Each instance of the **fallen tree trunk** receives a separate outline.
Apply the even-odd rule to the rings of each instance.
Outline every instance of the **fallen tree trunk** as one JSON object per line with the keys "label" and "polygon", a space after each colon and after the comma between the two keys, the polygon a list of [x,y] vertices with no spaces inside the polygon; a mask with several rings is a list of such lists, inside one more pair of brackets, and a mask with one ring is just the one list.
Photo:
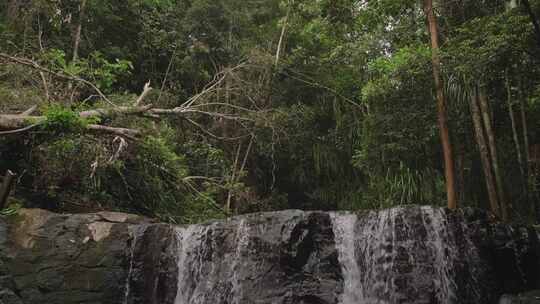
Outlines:
{"label": "fallen tree trunk", "polygon": [[[241,68],[244,64],[229,69],[216,75],[215,79],[200,92],[178,106],[171,108],[154,108],[152,104],[142,105],[145,98],[152,89],[149,82],[145,84],[140,96],[129,105],[119,106],[113,103],[93,84],[77,76],[69,75],[43,67],[36,62],[30,59],[11,56],[0,52],[1,59],[35,69],[39,72],[45,72],[68,81],[78,81],[93,88],[104,101],[108,102],[112,106],[82,111],[74,114],[82,119],[90,119],[90,124],[81,123],[87,130],[111,133],[115,135],[134,139],[141,134],[139,130],[128,128],[109,126],[103,125],[106,123],[94,123],[91,119],[97,117],[101,121],[108,120],[120,116],[133,115],[155,119],[159,119],[166,116],[180,116],[188,122],[204,133],[218,139],[236,140],[249,135],[228,138],[214,134],[195,121],[192,116],[206,116],[221,120],[235,121],[244,127],[244,122],[254,122],[253,113],[264,112],[260,108],[254,109],[234,104],[229,101],[225,102],[201,102],[203,96],[213,93],[226,79],[235,70]],[[5,113],[0,113],[0,136],[5,135],[24,133],[38,126],[45,124],[48,120],[47,115],[31,115],[38,108],[35,106],[30,109],[19,114]],[[224,107],[228,110],[223,111]]]}

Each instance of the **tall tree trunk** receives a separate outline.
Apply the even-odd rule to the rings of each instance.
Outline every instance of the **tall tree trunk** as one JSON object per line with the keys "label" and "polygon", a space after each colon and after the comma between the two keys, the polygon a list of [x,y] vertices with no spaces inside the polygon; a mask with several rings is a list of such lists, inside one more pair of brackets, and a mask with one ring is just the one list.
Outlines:
{"label": "tall tree trunk", "polygon": [[79,47],[80,45],[82,28],[82,24],[84,20],[85,9],[86,3],[87,0],[81,0],[81,3],[79,7],[79,14],[78,21],[75,28],[74,37],[73,55],[72,60],[74,62],[78,60]]}
{"label": "tall tree trunk", "polygon": [[524,146],[526,165],[525,167],[526,171],[527,182],[526,186],[528,187],[529,199],[532,200],[531,206],[534,211],[536,219],[540,222],[540,208],[538,200],[538,192],[535,186],[536,179],[536,175],[534,171],[533,164],[530,153],[531,149],[530,147],[528,127],[526,111],[525,96],[523,92],[523,85],[521,81],[518,87],[519,92],[518,99],[519,97],[521,119],[523,136],[524,142]]}
{"label": "tall tree trunk", "polygon": [[497,193],[494,176],[489,154],[489,150],[484,131],[476,88],[470,99],[470,107],[474,128],[475,136],[479,151],[485,179],[491,209],[492,213],[499,217],[501,216]]}
{"label": "tall tree trunk", "polygon": [[448,123],[446,103],[443,88],[443,84],[440,69],[440,58],[438,53],[439,49],[438,32],[437,21],[433,9],[432,0],[425,0],[424,5],[424,11],[427,17],[429,30],[431,39],[433,74],[436,87],[437,99],[438,118],[441,140],[443,149],[446,183],[448,208],[453,209],[457,208],[455,187],[454,164],[448,127]]}
{"label": "tall tree trunk", "polygon": [[522,124],[522,128],[524,143],[525,158],[527,163],[526,170],[527,168],[527,176],[529,177],[531,173],[530,170],[531,159],[530,156],[530,146],[528,134],[528,127],[527,118],[526,114],[524,97],[520,87],[520,93],[519,95],[521,120]]}
{"label": "tall tree trunk", "polygon": [[538,45],[540,48],[540,24],[528,0],[523,0],[521,1],[533,25],[537,40]]}
{"label": "tall tree trunk", "polygon": [[525,171],[525,167],[523,159],[523,155],[516,122],[516,117],[513,105],[511,88],[509,76],[507,74],[506,77],[507,102],[507,103],[511,125],[513,139],[516,151],[517,159],[524,187],[525,193],[529,192],[528,191],[527,182],[527,177]]}
{"label": "tall tree trunk", "polygon": [[21,5],[20,0],[10,0],[7,5],[6,16],[7,23],[10,24],[14,23],[14,21],[18,19],[20,7]]}
{"label": "tall tree trunk", "polygon": [[514,104],[512,100],[512,94],[510,80],[508,76],[506,76],[507,101],[511,123],[512,131],[513,138],[517,154],[518,163],[520,167],[520,171],[523,176],[526,177],[526,172],[525,165],[523,159],[521,144],[519,138],[518,129],[516,121],[516,115],[514,109]]}
{"label": "tall tree trunk", "polygon": [[459,205],[466,200],[466,191],[465,174],[465,170],[466,152],[465,147],[463,141],[458,141],[456,145],[456,185],[457,201]]}
{"label": "tall tree trunk", "polygon": [[287,27],[292,5],[293,4],[289,3],[287,11],[282,28],[276,52],[274,65],[277,69],[278,66],[283,43]]}
{"label": "tall tree trunk", "polygon": [[501,214],[503,220],[506,221],[508,220],[508,212],[505,199],[503,182],[501,172],[498,161],[498,156],[492,124],[487,95],[484,87],[480,87],[479,90],[478,99],[480,107],[480,110],[483,122],[488,145],[491,163],[492,166],[496,184],[496,189],[498,197]]}

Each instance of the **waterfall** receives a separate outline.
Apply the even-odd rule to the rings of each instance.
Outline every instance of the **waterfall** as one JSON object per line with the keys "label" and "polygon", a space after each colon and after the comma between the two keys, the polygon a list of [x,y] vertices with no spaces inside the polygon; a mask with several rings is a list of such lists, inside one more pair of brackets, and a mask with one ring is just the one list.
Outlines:
{"label": "waterfall", "polygon": [[456,251],[455,237],[448,229],[448,225],[445,214],[443,209],[435,209],[431,207],[421,207],[422,221],[427,233],[426,243],[433,255],[433,263],[435,270],[434,282],[437,298],[440,303],[454,303],[456,299],[455,295],[456,283],[453,279],[452,271],[454,270],[454,263],[455,259],[458,255]]}
{"label": "waterfall", "polygon": [[146,229],[147,225],[141,225],[137,226],[133,226],[129,227],[129,232],[131,236],[132,241],[131,242],[129,258],[129,265],[128,272],[124,288],[124,297],[123,304],[129,304],[129,299],[131,286],[131,282],[132,274],[134,269],[135,255],[135,251],[137,243],[139,237],[143,235]]}
{"label": "waterfall", "polygon": [[[335,213],[331,215],[339,260],[343,272],[344,290],[340,300],[340,304],[390,304],[395,303],[418,292],[419,302],[449,304],[457,302],[456,293],[457,287],[454,271],[460,256],[456,238],[456,231],[450,227],[445,210],[431,207],[397,208],[357,215],[350,213]],[[466,236],[458,236],[468,241],[471,259],[475,258],[476,248]]]}
{"label": "waterfall", "polygon": [[[240,275],[240,270],[243,266],[242,258],[249,241],[249,228],[244,218],[235,223],[236,231],[232,234],[216,225],[202,226],[194,225],[177,229],[178,253],[178,289],[175,304],[191,304],[218,303],[224,298],[228,298],[227,303],[239,304],[242,296],[242,279]],[[226,241],[229,236],[234,236],[229,245]],[[219,236],[223,235],[224,239],[218,240]]]}
{"label": "waterfall", "polygon": [[360,269],[356,252],[356,228],[357,218],[356,214],[338,215],[333,214],[331,217],[333,221],[333,230],[335,235],[336,245],[338,250],[339,258],[343,271],[344,281],[344,288],[341,303],[359,303],[365,299],[362,287]]}
{"label": "waterfall", "polygon": [[393,210],[387,210],[383,212],[370,212],[368,216],[359,217],[354,214],[332,214],[332,218],[337,250],[344,277],[344,289],[340,303],[347,304],[365,303],[370,304],[387,304],[392,303],[394,292],[392,277],[393,265],[396,252],[393,251],[395,236]]}
{"label": "waterfall", "polygon": [[235,240],[236,247],[234,257],[231,266],[230,270],[232,273],[232,291],[233,299],[231,304],[240,304],[240,300],[242,297],[242,285],[239,268],[242,267],[243,259],[242,260],[243,251],[247,248],[249,241],[249,228],[247,224],[245,219],[241,219],[238,224]]}
{"label": "waterfall", "polygon": [[175,304],[320,303],[369,304],[422,303],[439,304],[486,303],[483,281],[487,272],[479,267],[481,259],[477,240],[472,240],[469,231],[475,231],[464,218],[463,214],[433,207],[397,207],[385,210],[354,213],[346,212],[313,212],[287,211],[265,215],[245,216],[209,224],[176,227],[176,246],[175,251],[178,271]]}
{"label": "waterfall", "polygon": [[193,225],[177,229],[178,253],[178,286],[175,304],[194,304],[199,303],[191,285],[197,278],[201,276],[202,271],[201,266],[202,264],[200,260],[202,257],[200,250],[203,250],[202,239],[208,231],[208,227]]}

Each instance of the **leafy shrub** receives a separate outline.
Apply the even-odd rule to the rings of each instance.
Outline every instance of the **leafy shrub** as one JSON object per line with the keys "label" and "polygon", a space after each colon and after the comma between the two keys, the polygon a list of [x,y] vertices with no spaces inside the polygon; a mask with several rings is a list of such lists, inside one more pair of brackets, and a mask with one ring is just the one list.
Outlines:
{"label": "leafy shrub", "polygon": [[55,130],[59,132],[74,132],[82,130],[85,126],[86,122],[85,120],[81,119],[78,113],[70,109],[60,105],[52,105],[45,108],[44,113],[46,120],[42,126],[46,129]]}

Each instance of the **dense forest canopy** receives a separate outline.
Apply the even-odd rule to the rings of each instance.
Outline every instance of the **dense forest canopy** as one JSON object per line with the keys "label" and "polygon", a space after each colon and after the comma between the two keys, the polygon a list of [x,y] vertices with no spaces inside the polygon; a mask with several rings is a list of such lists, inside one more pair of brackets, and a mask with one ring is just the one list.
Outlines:
{"label": "dense forest canopy", "polygon": [[179,224],[249,212],[288,209],[347,209],[381,208],[404,204],[446,205],[454,194],[456,206],[488,208],[497,218],[534,222],[540,213],[539,187],[540,143],[540,1],[536,0],[317,0],[8,0],[0,2],[0,172],[16,172],[9,202],[12,206],[38,207],[71,212],[105,210],[136,212]]}

